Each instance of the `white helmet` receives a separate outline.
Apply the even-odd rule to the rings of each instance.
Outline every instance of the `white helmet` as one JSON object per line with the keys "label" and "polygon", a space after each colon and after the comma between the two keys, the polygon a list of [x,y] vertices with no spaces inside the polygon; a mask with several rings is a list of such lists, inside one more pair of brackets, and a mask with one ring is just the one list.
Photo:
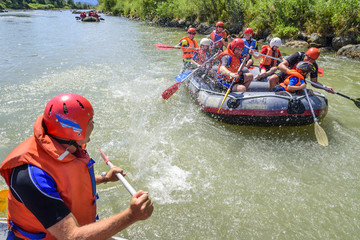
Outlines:
{"label": "white helmet", "polygon": [[211,42],[210,39],[206,38],[203,38],[202,40],[201,38],[200,45],[210,46]]}
{"label": "white helmet", "polygon": [[277,37],[273,38],[270,42],[270,47],[272,48],[274,46],[280,47],[281,45],[281,39]]}

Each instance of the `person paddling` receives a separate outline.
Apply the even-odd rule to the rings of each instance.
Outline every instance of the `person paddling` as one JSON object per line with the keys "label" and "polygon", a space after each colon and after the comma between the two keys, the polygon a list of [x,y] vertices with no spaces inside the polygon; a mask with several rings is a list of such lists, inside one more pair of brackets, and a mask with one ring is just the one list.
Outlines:
{"label": "person paddling", "polygon": [[246,59],[243,59],[241,54],[243,50],[245,45],[243,39],[237,38],[230,43],[225,51],[218,56],[220,61],[217,74],[217,80],[219,85],[223,88],[228,89],[231,85],[232,79],[236,78],[235,79],[235,83],[232,87],[231,91],[236,92],[245,92],[253,79],[253,74],[249,72],[249,71],[245,66],[240,73],[237,72],[241,64]]}
{"label": "person paddling", "polygon": [[220,21],[216,23],[216,29],[210,34],[210,38],[212,42],[213,53],[214,52],[218,52],[219,50],[223,51],[226,50],[228,43],[228,39],[230,38],[230,34],[229,36],[224,28],[224,23]]}
{"label": "person paddling", "polygon": [[274,87],[273,91],[275,92],[280,91],[285,91],[293,93],[305,89],[306,87],[305,79],[308,74],[308,73],[312,72],[316,69],[315,68],[312,63],[304,61],[300,61],[297,65],[295,70],[293,69],[287,71],[288,77],[284,80],[285,81]]}
{"label": "person paddling", "polygon": [[[311,82],[317,83],[324,87],[325,88],[327,88],[327,91],[334,94],[335,93],[333,88],[332,87],[323,85],[318,82],[318,66],[316,62],[316,61],[320,55],[320,52],[318,48],[313,47],[304,52],[297,52],[293,54],[287,58],[282,62],[279,64],[278,69],[282,72],[275,74],[271,75],[269,78],[269,88],[272,89],[278,84],[284,81],[287,77],[288,76],[287,71],[291,69],[295,69],[297,64],[302,61],[306,61],[312,63],[315,69],[314,71],[310,73],[310,78]],[[315,85],[311,85],[317,88],[322,88],[320,87]]]}
{"label": "person paddling", "polygon": [[96,184],[117,181],[117,173],[124,175],[122,169],[115,167],[108,172],[100,175],[94,175],[94,162],[85,149],[85,144],[89,142],[91,134],[94,128],[94,113],[93,108],[89,101],[82,96],[72,93],[64,93],[54,97],[47,103],[44,113],[37,118],[34,127],[34,134],[14,149],[1,164],[0,172],[9,187],[8,206],[9,239],[107,239],[139,220],[144,220],[150,217],[153,211],[153,204],[147,193],[141,190],[134,194],[127,209],[106,219],[97,221],[96,204],[98,197],[96,190]]}
{"label": "person paddling", "polygon": [[[279,48],[281,45],[281,39],[276,37],[270,41],[270,46],[266,45],[262,46],[262,49],[260,53],[260,54],[256,53],[253,49],[250,49],[249,53],[251,54],[257,59],[261,57],[261,53],[263,55],[261,60],[259,66],[261,70],[261,73],[254,78],[257,79],[261,79],[273,74],[277,69],[277,62],[278,61],[273,58],[283,59],[280,52]],[[270,56],[271,58],[267,57],[265,56]]]}
{"label": "person paddling", "polygon": [[249,53],[249,49],[253,49],[257,51],[258,49],[257,41],[253,38],[252,39],[253,33],[253,29],[251,28],[246,28],[244,31],[244,38],[242,39],[244,42],[246,47],[244,48],[242,52],[243,58],[245,58],[245,55],[250,54],[250,56],[246,64],[246,67],[249,68],[252,66],[254,62],[252,58],[251,60],[252,55]]}
{"label": "person paddling", "polygon": [[193,66],[191,62],[191,60],[195,52],[195,48],[199,47],[198,46],[197,42],[194,38],[196,34],[196,29],[194,28],[189,28],[187,32],[188,35],[187,36],[182,38],[179,43],[175,46],[173,47],[178,49],[182,48],[183,54],[182,56],[183,60],[183,66],[181,72],[182,73],[192,68],[193,68]]}

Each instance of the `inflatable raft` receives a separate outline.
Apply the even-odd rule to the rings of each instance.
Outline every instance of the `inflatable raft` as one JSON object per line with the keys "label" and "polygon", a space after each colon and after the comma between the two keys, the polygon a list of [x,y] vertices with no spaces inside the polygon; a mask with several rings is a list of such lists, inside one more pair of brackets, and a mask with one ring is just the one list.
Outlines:
{"label": "inflatable raft", "polygon": [[[200,106],[204,112],[208,114],[212,117],[221,121],[232,124],[245,125],[270,126],[286,126],[307,125],[313,123],[314,120],[307,100],[305,94],[293,94],[286,92],[274,92],[270,91],[268,82],[261,82],[253,81],[250,86],[247,92],[241,93],[231,92],[226,99],[218,114],[218,110],[227,90],[220,90],[211,79],[204,80],[204,78],[194,76],[187,81],[187,87],[192,96]],[[315,91],[313,96],[309,95],[316,117],[320,120],[326,116],[328,109],[328,102],[325,96]]]}
{"label": "inflatable raft", "polygon": [[100,22],[100,19],[95,17],[86,17],[82,19],[81,20],[81,21],[86,22]]}

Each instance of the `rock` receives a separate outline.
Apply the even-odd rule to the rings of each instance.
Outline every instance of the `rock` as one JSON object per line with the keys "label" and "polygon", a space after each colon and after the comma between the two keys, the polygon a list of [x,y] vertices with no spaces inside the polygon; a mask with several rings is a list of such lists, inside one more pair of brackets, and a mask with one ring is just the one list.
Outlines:
{"label": "rock", "polygon": [[334,37],[332,40],[332,47],[336,50],[338,50],[343,47],[354,42],[352,38],[350,37]]}
{"label": "rock", "polygon": [[309,46],[309,44],[305,41],[300,40],[296,40],[294,41],[290,41],[286,43],[285,44],[286,47],[299,48],[308,48]]}
{"label": "rock", "polygon": [[352,45],[350,44],[341,48],[337,51],[337,55],[345,56],[351,58],[360,59],[360,44],[356,45]]}

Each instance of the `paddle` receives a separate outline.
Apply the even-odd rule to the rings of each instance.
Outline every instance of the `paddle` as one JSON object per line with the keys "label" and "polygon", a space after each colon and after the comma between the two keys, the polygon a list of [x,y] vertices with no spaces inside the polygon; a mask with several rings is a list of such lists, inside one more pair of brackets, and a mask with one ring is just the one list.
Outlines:
{"label": "paddle", "polygon": [[3,189],[5,190],[1,190],[0,193],[0,211],[2,212],[6,212],[4,211],[7,207],[8,199],[8,192],[9,190],[7,189]]}
{"label": "paddle", "polygon": [[[128,191],[132,197],[136,192],[135,189],[132,187],[124,177],[122,174],[118,173],[115,174],[122,183]],[[101,150],[98,146],[97,147],[100,152],[101,156],[107,165],[111,168],[115,167],[114,166],[110,160],[107,157]]]}
{"label": "paddle", "polygon": [[[339,95],[345,98],[353,101],[358,108],[360,108],[360,98],[355,99],[345,95],[336,91],[334,91],[334,93]],[[321,85],[317,83],[312,82],[308,80],[305,81],[307,82],[314,85],[327,91],[329,91],[329,89],[328,88]]]}
{"label": "paddle", "polygon": [[[170,50],[176,48],[173,46],[159,43],[155,43],[156,48],[160,50]],[[182,47],[178,48],[175,49],[198,49],[198,48]]]}
{"label": "paddle", "polygon": [[328,140],[327,136],[325,132],[318,123],[318,119],[316,117],[311,103],[310,100],[309,96],[307,92],[307,91],[306,87],[304,90],[310,109],[313,116],[314,122],[315,133],[318,143],[323,146],[328,146]]}
{"label": "paddle", "polygon": [[[162,96],[164,100],[166,100],[172,96],[178,89],[179,88],[181,83],[183,82],[191,76],[198,70],[200,69],[200,67],[204,66],[218,55],[218,53],[215,54],[201,65],[201,66],[195,69],[188,74],[182,76],[178,75],[179,78],[184,77],[183,79],[171,86],[162,93]],[[176,80],[176,77],[175,78]]]}
{"label": "paddle", "polygon": [[[227,91],[218,110],[217,113],[219,113],[223,104],[225,100],[229,94],[234,83],[236,79],[234,77],[233,79],[230,86]],[[243,62],[241,64],[237,72],[237,73],[241,73],[240,72],[243,68],[244,67],[244,63],[248,60],[249,56],[250,55],[247,55]]]}

